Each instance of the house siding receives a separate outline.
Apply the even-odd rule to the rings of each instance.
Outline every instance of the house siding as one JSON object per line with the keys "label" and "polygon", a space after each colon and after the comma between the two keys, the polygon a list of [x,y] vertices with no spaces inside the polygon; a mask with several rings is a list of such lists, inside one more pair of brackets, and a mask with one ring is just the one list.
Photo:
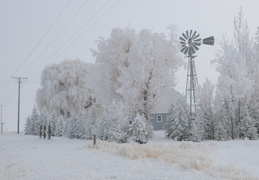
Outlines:
{"label": "house siding", "polygon": [[[151,114],[149,115],[149,119],[152,124],[155,131],[161,130],[165,128],[164,127],[167,121],[167,118],[168,114],[166,113],[159,113],[157,114]],[[158,116],[162,116],[161,122],[158,122],[157,120]]]}

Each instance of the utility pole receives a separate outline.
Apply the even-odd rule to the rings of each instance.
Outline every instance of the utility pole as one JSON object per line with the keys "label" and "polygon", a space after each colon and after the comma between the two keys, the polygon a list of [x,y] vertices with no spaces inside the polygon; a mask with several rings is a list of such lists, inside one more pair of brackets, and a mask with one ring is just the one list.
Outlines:
{"label": "utility pole", "polygon": [[19,134],[19,130],[20,116],[20,89],[21,79],[28,79],[23,77],[19,76],[21,77],[13,77],[11,78],[18,79],[18,114],[17,129],[17,134]]}
{"label": "utility pole", "polygon": [[0,105],[1,109],[1,119],[0,123],[2,124],[0,124],[1,128],[1,134],[3,134],[3,124],[4,124],[2,120],[2,105]]}

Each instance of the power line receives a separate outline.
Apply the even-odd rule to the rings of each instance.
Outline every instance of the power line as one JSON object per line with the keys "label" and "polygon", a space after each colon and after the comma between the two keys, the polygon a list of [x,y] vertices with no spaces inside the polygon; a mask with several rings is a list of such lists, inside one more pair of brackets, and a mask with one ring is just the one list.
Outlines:
{"label": "power line", "polygon": [[10,95],[10,98],[6,101],[7,102],[3,104],[6,106],[11,102],[11,101],[17,93],[18,92],[17,88],[14,93],[13,93],[11,97]]}
{"label": "power line", "polygon": [[[23,62],[13,74],[13,75],[18,72],[18,71],[25,63],[29,58],[34,51],[39,45],[45,37],[47,34],[55,24],[63,13],[68,6],[70,4],[71,0],[69,0],[65,7],[62,10],[58,15],[52,24],[45,33],[40,40],[36,45],[31,51],[24,61]],[[11,81],[9,81],[1,98],[1,100],[0,102],[3,102],[4,98],[5,97],[11,97],[5,102],[8,104],[17,92],[16,90],[11,96],[11,94],[12,90],[11,92],[10,90],[8,96],[5,96],[6,94],[9,87]],[[68,25],[68,24],[72,22],[72,21],[78,14],[86,4],[89,1],[87,0],[74,15],[62,29],[60,32],[61,34],[64,30]],[[48,49],[46,47],[40,56]],[[51,45],[54,41],[54,40],[47,46],[47,47]],[[59,34],[54,38],[56,39],[59,35]],[[34,60],[33,63],[35,62]],[[39,83],[34,83],[37,84]],[[13,87],[12,89],[14,89]]]}
{"label": "power line", "polygon": [[[9,84],[7,85],[4,93],[3,94],[1,104],[4,104],[5,106],[5,101],[4,100],[8,98],[9,97],[10,97],[11,93],[12,95],[13,89],[15,92],[15,83],[9,92],[8,90],[9,93],[6,95],[7,90],[10,84],[11,83],[7,83]],[[14,95],[11,96],[12,98]],[[12,81],[8,81],[10,82]]]}
{"label": "power line", "polygon": [[[0,104],[8,105],[17,93],[19,91],[14,87],[17,85],[13,84],[13,86],[9,92],[6,96],[4,96],[6,100],[4,102],[4,98],[2,98],[2,100]],[[22,83],[27,84],[37,84],[37,85],[41,83],[39,82],[27,81]],[[7,91],[8,88],[6,88],[6,92],[2,95],[5,95]],[[12,81],[13,82],[9,81],[10,82],[8,82],[10,86],[10,83],[15,83]],[[24,86],[21,86],[21,90],[23,87]]]}
{"label": "power line", "polygon": [[[87,3],[90,0],[86,0],[88,1],[85,1],[79,9],[69,20],[61,29],[61,30],[46,47],[36,59],[36,60],[32,62],[30,66],[28,66],[27,70],[23,71],[26,72],[27,72],[31,65],[32,66],[36,61],[37,60],[46,52],[46,51],[55,41],[62,33],[68,26],[72,21],[79,13]],[[23,72],[22,74],[24,74]]]}
{"label": "power line", "polygon": [[[77,41],[78,41],[80,37],[81,37],[87,32],[96,24],[111,10],[114,6],[118,4],[120,0],[117,0],[112,6],[99,17],[95,22],[91,25],[82,33],[71,43],[69,44],[71,45],[67,46],[63,52],[58,55],[60,56],[62,54],[69,48]],[[52,61],[53,62],[55,59]]]}
{"label": "power line", "polygon": [[0,81],[0,83],[10,83],[10,81]]}
{"label": "power line", "polygon": [[75,42],[79,40],[80,36],[81,37],[87,32],[96,24],[111,10],[114,6],[118,4],[120,0],[117,1],[106,11],[94,22],[91,26],[86,29],[86,31],[85,31],[76,39],[68,46],[68,48],[72,46]]}
{"label": "power line", "polygon": [[27,84],[40,84],[40,82],[31,82],[26,81],[26,82],[23,83]]}
{"label": "power line", "polygon": [[[16,70],[13,74],[12,76],[14,76],[20,69],[25,63],[29,58],[31,55],[39,45],[45,37],[50,30],[55,24],[59,18],[63,13],[70,3],[72,1],[70,0],[69,1],[66,5],[58,15],[54,21],[51,25],[47,30],[45,33],[38,42],[35,46],[31,51],[27,57],[26,57],[22,63]],[[10,80],[6,87],[4,92],[1,98],[1,102],[2,102],[9,87],[10,83]]]}
{"label": "power line", "polygon": [[[107,5],[111,0],[108,1],[101,6],[86,22],[82,25],[81,25],[79,29],[77,29],[77,31],[72,34],[73,35],[69,37],[62,45],[47,58],[46,61],[45,61],[38,66],[39,67],[35,69],[38,69],[39,68],[44,64],[52,57],[66,44],[77,34],[80,30],[86,26],[88,22],[92,19]],[[36,72],[34,71],[28,75],[28,77],[32,75],[32,74]]]}
{"label": "power line", "polygon": [[[77,39],[72,42],[65,50],[72,46],[75,42],[79,40],[79,38],[85,34],[87,32],[96,24],[111,10],[114,6],[118,4],[120,0],[117,1],[107,10],[92,24],[87,28],[87,30],[80,34],[77,38]],[[55,53],[56,55],[56,52],[60,50],[64,45],[65,44],[75,36],[75,34],[79,32],[89,21],[105,7],[105,5],[106,5],[111,1],[109,1],[107,2],[91,16],[77,31],[57,50],[46,60],[49,60]],[[9,104],[11,100],[17,92],[17,89],[14,94],[9,99],[6,104]],[[32,72],[29,76],[35,72],[36,71]],[[41,73],[41,70],[38,74],[37,75]],[[41,65],[39,67],[43,65],[41,63]],[[80,8],[81,9],[84,5]],[[64,53],[64,52],[65,51],[61,52]],[[60,53],[59,56],[61,55]],[[35,75],[34,77],[36,77]],[[36,84],[38,84],[37,82]]]}
{"label": "power line", "polygon": [[[93,24],[86,29],[86,31],[85,31],[78,36],[77,39],[76,39],[71,43],[70,44],[70,45],[66,47],[64,51],[57,56],[58,57],[62,54],[69,48],[77,41],[78,41],[80,37],[81,37],[87,32],[96,24],[111,10],[114,6],[118,4],[120,0],[117,0],[112,6],[99,17]],[[54,60],[52,62],[56,60],[54,58]]]}
{"label": "power line", "polygon": [[9,80],[7,85],[5,89],[3,94],[2,95],[0,103],[1,101],[2,103],[4,96],[5,98],[5,95],[10,84],[10,80]]}
{"label": "power line", "polygon": [[42,41],[50,30],[55,24],[59,18],[63,13],[68,6],[71,1],[72,0],[69,0],[69,1],[66,5],[58,15],[54,21],[51,25],[47,30],[43,36],[41,38],[36,45],[31,51],[29,54],[22,63],[16,70],[13,74],[12,76],[14,76],[18,71],[24,64],[29,58],[34,51]]}

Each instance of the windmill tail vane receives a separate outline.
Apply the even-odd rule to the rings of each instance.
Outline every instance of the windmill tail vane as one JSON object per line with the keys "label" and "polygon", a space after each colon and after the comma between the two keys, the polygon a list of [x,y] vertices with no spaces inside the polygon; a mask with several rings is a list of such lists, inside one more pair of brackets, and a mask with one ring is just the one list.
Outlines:
{"label": "windmill tail vane", "polygon": [[215,39],[214,41],[214,36],[209,37],[202,40],[204,41],[201,43],[208,45],[214,45]]}

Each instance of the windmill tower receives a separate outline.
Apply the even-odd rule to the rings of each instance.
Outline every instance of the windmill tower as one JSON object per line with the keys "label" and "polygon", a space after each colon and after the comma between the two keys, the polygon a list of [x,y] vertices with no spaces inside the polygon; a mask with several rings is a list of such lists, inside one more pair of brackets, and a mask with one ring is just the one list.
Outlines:
{"label": "windmill tower", "polygon": [[198,50],[200,45],[203,44],[210,45],[214,45],[214,38],[213,36],[203,39],[200,38],[196,31],[191,30],[181,34],[183,35],[178,39],[180,39],[181,47],[180,51],[187,56],[188,60],[187,78],[186,85],[186,91],[185,95],[190,107],[190,117],[194,120],[196,116],[197,98],[197,93],[198,83],[197,76],[194,59],[196,56],[194,55],[197,50]]}

